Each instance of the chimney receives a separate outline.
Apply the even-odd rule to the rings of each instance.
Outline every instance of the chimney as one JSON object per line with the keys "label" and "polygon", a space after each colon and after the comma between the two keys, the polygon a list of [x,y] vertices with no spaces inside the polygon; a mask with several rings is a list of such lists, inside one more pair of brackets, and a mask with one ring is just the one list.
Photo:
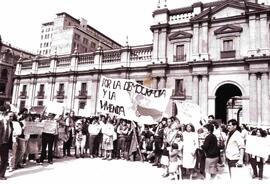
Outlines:
{"label": "chimney", "polygon": [[200,14],[203,8],[203,3],[201,2],[197,2],[192,5],[194,15],[195,14],[196,15]]}
{"label": "chimney", "polygon": [[87,27],[87,20],[83,18],[81,18],[79,19],[81,28],[86,29]]}

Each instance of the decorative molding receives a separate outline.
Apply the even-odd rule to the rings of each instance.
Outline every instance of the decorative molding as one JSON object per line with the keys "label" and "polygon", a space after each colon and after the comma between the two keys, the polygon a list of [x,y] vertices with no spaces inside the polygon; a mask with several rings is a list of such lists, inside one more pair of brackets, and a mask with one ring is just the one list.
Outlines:
{"label": "decorative molding", "polygon": [[168,37],[168,38],[171,42],[171,40],[179,39],[192,38],[193,35],[190,33],[183,31],[176,31],[178,32],[171,33]]}
{"label": "decorative molding", "polygon": [[234,33],[238,32],[239,33],[243,31],[243,28],[241,27],[230,24],[228,24],[226,25],[221,27],[214,31],[214,34],[217,35],[230,33]]}

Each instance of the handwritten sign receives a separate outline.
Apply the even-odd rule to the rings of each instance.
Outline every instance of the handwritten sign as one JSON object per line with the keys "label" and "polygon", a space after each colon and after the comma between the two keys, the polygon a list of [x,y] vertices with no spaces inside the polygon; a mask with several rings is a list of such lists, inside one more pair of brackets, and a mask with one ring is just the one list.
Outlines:
{"label": "handwritten sign", "polygon": [[41,135],[42,132],[44,127],[44,123],[40,122],[39,123],[33,122],[26,122],[24,129],[24,133],[25,135],[29,135],[36,134]]}
{"label": "handwritten sign", "polygon": [[44,133],[55,134],[56,132],[57,126],[57,122],[53,120],[44,120],[43,123],[44,121],[44,126],[43,131]]}
{"label": "handwritten sign", "polygon": [[121,79],[113,79],[102,76],[100,81],[98,101],[97,102],[97,111],[101,113],[111,114],[123,118],[135,121],[139,123],[149,123],[144,121],[147,119],[152,122],[160,121],[166,108],[172,93],[172,89],[155,89],[149,88],[140,84],[133,80]]}

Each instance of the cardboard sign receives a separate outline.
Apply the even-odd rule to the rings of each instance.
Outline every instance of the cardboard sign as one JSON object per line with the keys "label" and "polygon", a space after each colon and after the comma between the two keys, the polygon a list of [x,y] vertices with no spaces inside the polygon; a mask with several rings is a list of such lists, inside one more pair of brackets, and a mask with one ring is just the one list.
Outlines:
{"label": "cardboard sign", "polygon": [[44,123],[40,122],[39,123],[33,122],[26,122],[24,129],[24,133],[25,135],[29,135],[36,134],[41,135],[42,132],[44,127]]}
{"label": "cardboard sign", "polygon": [[250,154],[264,158],[267,160],[270,153],[269,146],[269,139],[264,137],[253,136],[251,135],[247,135],[246,140],[246,148],[245,152]]}
{"label": "cardboard sign", "polygon": [[53,120],[46,120],[42,121],[44,122],[44,127],[42,132],[51,134],[55,134],[56,132],[57,126],[57,122]]}

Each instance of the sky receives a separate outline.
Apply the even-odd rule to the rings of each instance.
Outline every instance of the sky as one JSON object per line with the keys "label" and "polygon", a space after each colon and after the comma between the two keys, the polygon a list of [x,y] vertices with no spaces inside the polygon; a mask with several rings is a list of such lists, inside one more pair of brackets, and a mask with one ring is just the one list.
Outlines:
{"label": "sky", "polygon": [[[153,21],[152,12],[157,9],[158,0],[6,0],[1,2],[0,21],[0,34],[3,41],[9,43],[13,46],[36,53],[39,46],[41,27],[42,23],[53,21],[57,13],[65,12],[77,19],[81,17],[87,20],[89,25],[93,27],[122,45],[126,44],[127,36],[129,45],[140,45],[152,43],[152,34],[150,27]],[[169,9],[173,9],[188,6],[200,0],[167,0],[167,5]],[[201,0],[201,2],[209,2],[212,0]],[[164,0],[160,0],[162,4]]]}

